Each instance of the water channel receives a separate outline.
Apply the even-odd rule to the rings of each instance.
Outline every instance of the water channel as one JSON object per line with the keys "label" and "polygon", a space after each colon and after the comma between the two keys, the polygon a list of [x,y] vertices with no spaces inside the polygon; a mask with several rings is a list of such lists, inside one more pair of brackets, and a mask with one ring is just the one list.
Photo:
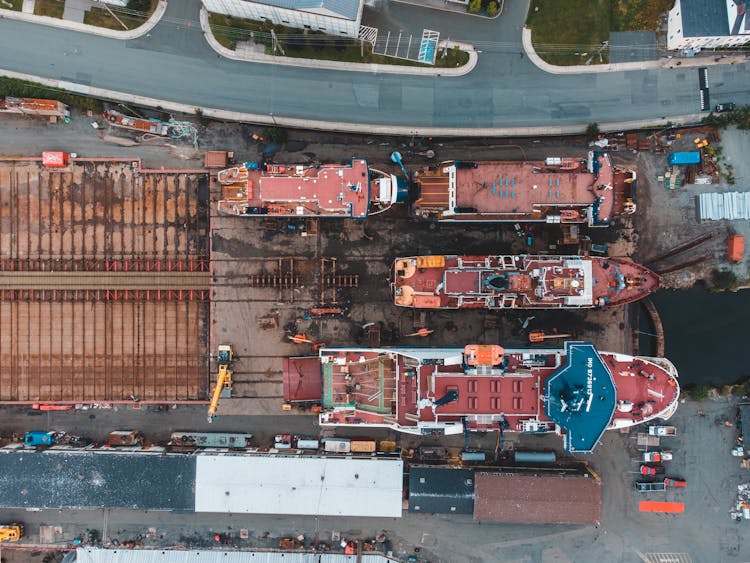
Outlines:
{"label": "water channel", "polygon": [[[665,356],[673,362],[679,371],[681,384],[720,385],[733,383],[750,375],[750,354],[745,355],[745,345],[750,352],[750,290],[713,293],[699,286],[685,291],[661,290],[654,295],[652,299],[661,317],[665,335]],[[641,353],[645,355],[654,353],[653,339],[647,333],[652,331],[646,311],[642,310],[640,316],[641,333],[640,344]]]}

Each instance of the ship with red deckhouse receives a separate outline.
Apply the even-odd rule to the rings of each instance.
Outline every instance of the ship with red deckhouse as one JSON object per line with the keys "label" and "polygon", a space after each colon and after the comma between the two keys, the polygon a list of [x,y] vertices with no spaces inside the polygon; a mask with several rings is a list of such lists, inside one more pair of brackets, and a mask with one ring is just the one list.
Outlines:
{"label": "ship with red deckhouse", "polygon": [[415,171],[413,180],[411,213],[415,219],[442,222],[530,222],[560,224],[583,224],[593,227],[607,227],[617,216],[633,214],[636,209],[636,171],[616,166],[606,152],[590,151],[585,158],[570,158],[550,157],[542,161],[449,161]]}
{"label": "ship with red deckhouse", "polygon": [[618,306],[641,299],[658,289],[661,279],[656,273],[626,258],[571,256],[509,255],[462,256],[457,255],[432,255],[398,258],[393,262],[392,285],[394,303],[399,306],[426,309],[568,309]]}
{"label": "ship with red deckhouse", "polygon": [[591,452],[606,430],[625,428],[659,419],[668,420],[677,409],[680,392],[675,366],[665,359],[598,351],[592,343],[567,341],[563,348],[504,348],[497,345],[475,345],[433,348],[411,347],[373,348],[351,347],[321,348],[316,356],[287,358],[284,362],[284,397],[287,402],[321,402],[319,422],[322,426],[383,427],[410,434],[456,434],[469,431],[527,432],[556,432],[564,437],[566,449],[571,452]]}
{"label": "ship with red deckhouse", "polygon": [[296,164],[288,165],[254,162],[246,162],[241,165],[220,171],[218,177],[222,192],[217,211],[223,214],[244,217],[292,217],[365,219],[369,216],[386,211],[395,203],[405,200],[408,196],[408,187],[404,179],[370,167],[365,159],[354,158],[347,164]]}

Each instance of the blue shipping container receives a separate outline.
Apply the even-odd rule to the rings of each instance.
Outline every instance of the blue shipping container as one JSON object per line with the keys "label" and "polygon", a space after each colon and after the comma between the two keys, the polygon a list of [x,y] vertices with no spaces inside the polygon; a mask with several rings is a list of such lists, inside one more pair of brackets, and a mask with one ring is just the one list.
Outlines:
{"label": "blue shipping container", "polygon": [[673,153],[669,155],[669,165],[680,165],[699,164],[701,160],[699,151],[692,151],[690,152],[679,152]]}

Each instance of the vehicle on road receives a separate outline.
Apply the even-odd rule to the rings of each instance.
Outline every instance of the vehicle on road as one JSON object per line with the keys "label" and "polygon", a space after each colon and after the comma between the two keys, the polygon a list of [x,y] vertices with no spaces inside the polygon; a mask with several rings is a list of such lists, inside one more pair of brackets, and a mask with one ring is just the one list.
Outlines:
{"label": "vehicle on road", "polygon": [[718,113],[734,111],[736,108],[736,104],[731,102],[727,102],[725,103],[721,103],[716,105],[715,108],[715,112]]}
{"label": "vehicle on road", "polygon": [[653,462],[659,463],[660,462],[670,461],[673,459],[673,455],[671,451],[665,450],[666,451],[661,451],[643,452],[643,461],[648,463]]}
{"label": "vehicle on road", "polygon": [[648,431],[649,435],[662,436],[675,436],[677,432],[675,427],[673,426],[655,425],[657,426],[649,426]]}
{"label": "vehicle on road", "polygon": [[20,540],[24,533],[24,528],[22,524],[16,523],[10,524],[0,524],[0,543],[9,542],[16,542]]}
{"label": "vehicle on road", "polygon": [[648,476],[654,476],[660,474],[665,474],[665,468],[663,465],[643,464],[640,467],[640,474]]}

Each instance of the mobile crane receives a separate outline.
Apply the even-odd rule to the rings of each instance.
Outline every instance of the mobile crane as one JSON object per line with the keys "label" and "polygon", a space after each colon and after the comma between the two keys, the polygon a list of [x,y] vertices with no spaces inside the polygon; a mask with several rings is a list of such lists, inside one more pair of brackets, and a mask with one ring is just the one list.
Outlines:
{"label": "mobile crane", "polygon": [[233,360],[233,350],[231,345],[219,345],[218,350],[218,366],[217,379],[208,410],[208,422],[212,423],[217,416],[216,413],[219,401],[223,395],[228,396],[231,394],[232,379],[232,372],[231,367]]}
{"label": "mobile crane", "polygon": [[9,542],[18,542],[23,535],[24,531],[23,525],[16,523],[10,524],[0,524],[0,543]]}

